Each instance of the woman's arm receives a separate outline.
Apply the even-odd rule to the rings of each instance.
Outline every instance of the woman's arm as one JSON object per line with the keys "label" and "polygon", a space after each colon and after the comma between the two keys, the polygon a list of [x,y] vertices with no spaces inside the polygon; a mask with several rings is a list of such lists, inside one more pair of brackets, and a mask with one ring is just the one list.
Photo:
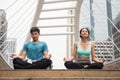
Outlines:
{"label": "woman's arm", "polygon": [[68,59],[64,58],[64,61],[72,61],[76,58],[77,48],[77,42],[75,42],[74,45],[72,54],[70,58]]}
{"label": "woman's arm", "polygon": [[100,60],[96,58],[95,53],[95,45],[92,41],[91,48],[91,50],[92,60],[96,62],[100,62],[103,63],[104,61],[105,60]]}

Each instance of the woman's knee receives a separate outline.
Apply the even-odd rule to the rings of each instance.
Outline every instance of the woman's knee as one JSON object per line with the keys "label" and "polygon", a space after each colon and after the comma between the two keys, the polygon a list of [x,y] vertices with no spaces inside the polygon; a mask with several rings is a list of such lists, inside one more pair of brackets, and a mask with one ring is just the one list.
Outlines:
{"label": "woman's knee", "polygon": [[67,68],[71,66],[72,61],[66,61],[64,64]]}
{"label": "woman's knee", "polygon": [[99,62],[98,64],[98,68],[101,69],[103,68],[104,64]]}
{"label": "woman's knee", "polygon": [[95,63],[93,63],[88,66],[88,69],[102,69],[103,67],[103,63],[97,62]]}

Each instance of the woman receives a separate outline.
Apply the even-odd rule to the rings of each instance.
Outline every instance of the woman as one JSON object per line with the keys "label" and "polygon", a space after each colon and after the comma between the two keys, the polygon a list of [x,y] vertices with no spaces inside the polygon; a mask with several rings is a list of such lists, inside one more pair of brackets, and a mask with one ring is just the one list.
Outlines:
{"label": "woman", "polygon": [[[89,28],[83,28],[80,30],[80,34],[81,40],[80,42],[75,42],[74,45],[73,53],[71,57],[69,58],[71,59],[68,59],[64,58],[65,63],[65,67],[69,69],[102,69],[103,67],[104,60],[103,59],[99,60],[95,57],[95,47],[93,42],[91,42],[88,40],[90,33],[88,29]],[[91,60],[95,62],[96,63],[91,63]],[[74,63],[73,60],[76,60]]]}

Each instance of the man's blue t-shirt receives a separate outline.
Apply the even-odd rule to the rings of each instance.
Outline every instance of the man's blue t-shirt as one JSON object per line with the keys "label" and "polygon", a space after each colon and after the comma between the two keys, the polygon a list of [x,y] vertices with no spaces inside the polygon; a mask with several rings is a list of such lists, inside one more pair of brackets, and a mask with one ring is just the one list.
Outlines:
{"label": "man's blue t-shirt", "polygon": [[25,51],[27,55],[27,59],[28,58],[32,60],[39,60],[43,59],[44,52],[46,52],[47,51],[48,53],[48,49],[47,44],[45,42],[39,41],[38,43],[28,42],[24,44],[23,51]]}

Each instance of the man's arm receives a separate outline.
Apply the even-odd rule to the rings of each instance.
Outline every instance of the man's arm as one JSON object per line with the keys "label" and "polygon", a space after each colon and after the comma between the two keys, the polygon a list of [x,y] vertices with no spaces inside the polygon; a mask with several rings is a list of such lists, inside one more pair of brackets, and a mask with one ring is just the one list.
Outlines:
{"label": "man's arm", "polygon": [[21,55],[13,54],[10,56],[14,59],[15,58],[19,58],[23,60],[25,60],[26,54],[26,53],[27,52],[23,51],[19,54]]}
{"label": "man's arm", "polygon": [[43,50],[43,54],[46,59],[50,59],[51,58],[51,54],[48,54],[48,47],[46,43],[44,42]]}
{"label": "man's arm", "polygon": [[51,58],[51,54],[48,54],[47,50],[45,53],[44,51],[44,56],[46,59],[50,59]]}

